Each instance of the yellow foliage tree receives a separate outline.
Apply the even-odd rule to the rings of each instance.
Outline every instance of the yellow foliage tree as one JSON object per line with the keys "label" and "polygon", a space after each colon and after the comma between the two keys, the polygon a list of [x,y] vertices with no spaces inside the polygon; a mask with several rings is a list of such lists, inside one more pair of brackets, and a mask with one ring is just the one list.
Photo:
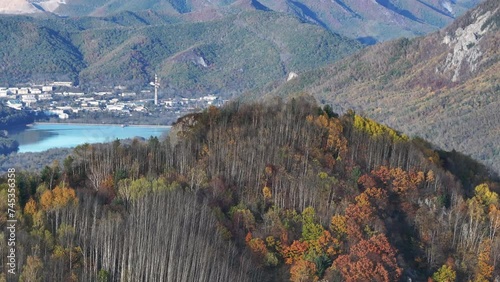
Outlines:
{"label": "yellow foliage tree", "polygon": [[431,170],[430,169],[427,173],[426,177],[426,181],[430,183],[435,181],[435,175],[433,171]]}
{"label": "yellow foliage tree", "polygon": [[396,131],[384,125],[378,123],[370,119],[362,117],[358,115],[354,115],[354,127],[359,130],[364,131],[375,137],[385,135],[385,134],[391,137],[395,141],[407,141],[410,139],[406,135],[400,134]]}
{"label": "yellow foliage tree", "polygon": [[479,249],[478,260],[477,264],[476,273],[474,281],[477,282],[483,282],[490,281],[492,277],[493,273],[493,266],[491,263],[491,239],[486,239],[481,242]]}
{"label": "yellow foliage tree", "polygon": [[330,230],[332,231],[333,235],[337,237],[338,239],[343,238],[346,234],[347,236],[347,220],[346,216],[340,215],[334,215],[331,220]]}
{"label": "yellow foliage tree", "polygon": [[490,190],[487,184],[482,184],[475,187],[475,195],[471,199],[467,200],[468,212],[471,222],[475,226],[479,226],[479,224],[484,222],[488,219],[490,220],[490,224],[489,228],[490,234],[490,239],[495,233],[499,226],[497,211],[499,205],[498,198],[498,194]]}
{"label": "yellow foliage tree", "polygon": [[69,188],[65,188],[65,187],[61,188],[57,186],[53,189],[54,201],[53,203],[56,208],[61,208],[65,206],[70,203],[76,203],[79,201],[76,197],[76,193],[75,193],[74,189]]}
{"label": "yellow foliage tree", "polygon": [[432,277],[433,281],[438,282],[454,282],[456,279],[456,273],[451,267],[447,265],[444,265],[436,271],[433,275]]}
{"label": "yellow foliage tree", "polygon": [[37,210],[37,205],[33,198],[30,198],[28,202],[26,204],[24,210],[24,214],[33,216],[34,215],[36,214],[38,209]]}
{"label": "yellow foliage tree", "polygon": [[40,204],[43,210],[47,211],[48,210],[52,207],[53,198],[53,194],[51,190],[47,190],[41,195],[40,200]]}
{"label": "yellow foliage tree", "polygon": [[40,199],[40,203],[44,211],[48,211],[62,208],[70,204],[77,204],[78,202],[74,189],[65,187],[61,188],[57,186],[52,190],[48,190],[43,193]]}
{"label": "yellow foliage tree", "polygon": [[486,184],[481,184],[475,187],[475,194],[474,198],[476,198],[484,207],[488,207],[491,205],[498,205],[498,194],[495,192],[491,191],[488,185]]}
{"label": "yellow foliage tree", "polygon": [[263,193],[264,199],[268,200],[269,199],[272,197],[272,193],[270,188],[266,186],[263,189]]}

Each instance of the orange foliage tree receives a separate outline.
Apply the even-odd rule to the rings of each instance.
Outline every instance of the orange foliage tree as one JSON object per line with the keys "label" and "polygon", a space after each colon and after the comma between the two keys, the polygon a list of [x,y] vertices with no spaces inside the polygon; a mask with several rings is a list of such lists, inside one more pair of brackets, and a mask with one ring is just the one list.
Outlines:
{"label": "orange foliage tree", "polygon": [[417,172],[413,171],[408,172],[398,167],[396,168],[390,168],[390,169],[385,166],[380,166],[380,167],[372,171],[372,175],[379,179],[383,184],[387,185],[393,191],[399,194],[402,194],[408,191],[414,190],[422,183],[427,179],[424,173],[420,171]]}
{"label": "orange foliage tree", "polygon": [[[354,241],[363,240],[365,232],[370,226],[372,227],[379,220],[376,213],[378,208],[385,208],[387,200],[387,195],[385,191],[379,188],[369,188],[355,198],[356,203],[351,204],[347,207],[345,212],[346,220],[346,231],[349,238]],[[368,234],[369,238],[372,234]]]}
{"label": "orange foliage tree", "polygon": [[268,253],[268,251],[265,242],[260,238],[253,238],[252,233],[248,232],[245,238],[245,240],[248,246],[252,252],[253,253],[261,258],[265,258]]}
{"label": "orange foliage tree", "polygon": [[396,259],[396,249],[391,246],[384,234],[380,234],[370,238],[369,240],[363,240],[351,247],[349,254],[341,255],[334,261],[333,266],[338,269],[346,281],[383,281],[387,282],[392,281],[398,281],[402,273],[402,269],[398,267]]}
{"label": "orange foliage tree", "polygon": [[296,240],[289,246],[284,246],[282,250],[282,255],[285,260],[286,265],[287,264],[292,264],[297,261],[301,260],[303,255],[307,252],[309,248],[309,244],[307,242],[303,242]]}
{"label": "orange foliage tree", "polygon": [[290,280],[293,282],[297,282],[316,281],[319,279],[316,275],[317,269],[315,264],[311,262],[306,260],[300,259],[291,267],[290,274]]}
{"label": "orange foliage tree", "polygon": [[72,203],[74,204],[78,203],[74,189],[65,187],[61,188],[57,186],[52,190],[47,190],[41,195],[40,202],[41,206],[43,210],[48,211],[62,208]]}
{"label": "orange foliage tree", "polygon": [[59,224],[59,219],[62,209],[70,205],[78,205],[78,199],[74,189],[70,188],[56,186],[53,190],[47,190],[41,195],[40,200],[40,205],[43,211],[47,214],[51,214],[55,215],[55,229],[57,229]]}

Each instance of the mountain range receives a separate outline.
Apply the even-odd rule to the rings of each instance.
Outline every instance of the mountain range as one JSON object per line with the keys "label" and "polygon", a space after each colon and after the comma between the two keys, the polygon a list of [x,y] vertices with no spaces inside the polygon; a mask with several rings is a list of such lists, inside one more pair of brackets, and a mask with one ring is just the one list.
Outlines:
{"label": "mountain range", "polygon": [[439,147],[448,150],[454,149],[483,161],[497,172],[500,172],[500,115],[498,111],[500,107],[499,93],[500,89],[499,31],[500,19],[498,1],[488,0],[467,13],[445,29],[427,36],[414,39],[401,39],[369,47],[351,57],[323,68],[305,73],[299,74],[298,78],[288,82],[271,84],[256,96],[269,92],[268,96],[287,96],[293,93],[306,92],[312,94],[324,103],[332,104],[335,111],[344,112],[348,109],[353,109],[412,136],[419,136],[430,141]]}
{"label": "mountain range", "polygon": [[107,85],[120,84],[140,86],[147,84],[157,72],[165,91],[172,88],[178,93],[202,93],[213,92],[238,93],[263,85],[271,80],[284,77],[288,72],[315,68],[337,60],[359,49],[362,45],[355,40],[340,36],[313,24],[301,22],[297,18],[273,12],[254,11],[237,14],[209,22],[183,22],[165,15],[149,11],[140,13],[124,12],[103,18],[89,17],[68,19],[59,17],[37,18],[26,16],[0,16],[0,84],[15,84],[21,82],[69,79],[80,85]]}
{"label": "mountain range", "polygon": [[258,10],[279,12],[297,17],[305,21],[312,22],[330,30],[352,38],[357,38],[362,42],[372,44],[378,41],[383,41],[404,36],[409,37],[425,34],[443,27],[451,22],[457,16],[478,4],[481,0],[422,0],[414,1],[404,0],[400,1],[380,0],[335,0],[331,1],[295,0],[173,0],[140,1],[128,0],[122,1],[100,0],[85,1],[79,0],[16,0],[12,1],[0,0],[0,12],[23,14],[21,13],[37,14],[50,13],[62,16],[107,16],[125,11],[135,12],[149,10],[156,11],[174,16],[190,21],[204,21],[222,17],[239,12]]}
{"label": "mountain range", "polygon": [[[28,3],[41,12],[37,14],[0,16],[0,84],[12,84],[23,82],[68,79],[87,87],[107,85],[115,83],[139,86],[147,84],[155,73],[159,74],[164,92],[189,95],[211,92],[233,96],[259,88],[250,97],[257,99],[266,94],[284,96],[299,92],[310,92],[322,102],[332,104],[335,111],[344,112],[350,108],[414,136],[428,139],[442,149],[457,150],[483,161],[500,173],[498,97],[499,86],[498,31],[498,1],[486,1],[456,20],[446,28],[423,37],[413,37],[434,30],[449,23],[459,14],[480,1],[419,1],[415,6],[406,1],[319,1],[201,1],[123,1],[119,3],[104,1],[68,1],[48,10],[48,1],[33,1]],[[359,42],[372,43],[402,36],[411,37],[377,44],[347,57],[364,47]],[[299,78],[285,83],[285,77],[292,72],[299,73]]]}

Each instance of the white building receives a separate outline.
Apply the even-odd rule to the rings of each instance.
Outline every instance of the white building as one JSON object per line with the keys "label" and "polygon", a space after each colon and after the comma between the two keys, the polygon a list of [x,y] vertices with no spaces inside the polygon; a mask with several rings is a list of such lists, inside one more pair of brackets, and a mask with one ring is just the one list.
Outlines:
{"label": "white building", "polygon": [[136,95],[136,93],[132,92],[125,92],[121,93],[121,96],[124,97],[135,97]]}
{"label": "white building", "polygon": [[31,94],[41,94],[42,92],[40,89],[36,88],[32,88],[30,91]]}
{"label": "white building", "polygon": [[70,116],[61,109],[56,109],[54,110],[50,110],[46,112],[47,114],[52,115],[56,115],[61,119],[68,119],[69,117]]}
{"label": "white building", "polygon": [[42,86],[42,91],[45,92],[49,92],[53,91],[53,86]]}
{"label": "white building", "polygon": [[208,95],[203,97],[200,99],[207,101],[213,101],[217,99],[217,96],[212,95]]}
{"label": "white building", "polygon": [[118,104],[116,105],[107,105],[106,108],[108,111],[122,111],[124,109],[124,105],[122,104]]}
{"label": "white building", "polygon": [[94,98],[92,97],[84,97],[76,99],[83,102],[87,102],[94,101]]}
{"label": "white building", "polygon": [[21,97],[21,101],[29,104],[30,103],[36,103],[37,99],[35,95],[33,94],[29,94],[25,95],[22,95]]}
{"label": "white building", "polygon": [[134,111],[141,112],[145,112],[148,110],[143,106],[138,106],[134,108]]}
{"label": "white building", "polygon": [[50,94],[40,94],[39,96],[38,94],[38,99],[41,100],[50,100],[52,99],[52,95]]}
{"label": "white building", "polygon": [[72,82],[58,81],[60,82],[54,82],[53,81],[52,86],[67,87],[71,87],[73,86]]}
{"label": "white building", "polygon": [[30,94],[29,93],[29,89],[27,88],[21,88],[17,90],[17,94],[22,95]]}
{"label": "white building", "polygon": [[84,96],[84,93],[82,92],[63,92],[63,96]]}
{"label": "white building", "polygon": [[93,94],[100,96],[108,95],[112,95],[112,92],[107,91],[104,91],[100,92],[96,92]]}
{"label": "white building", "polygon": [[101,108],[99,107],[86,107],[82,108],[82,110],[90,112],[97,112],[101,111]]}

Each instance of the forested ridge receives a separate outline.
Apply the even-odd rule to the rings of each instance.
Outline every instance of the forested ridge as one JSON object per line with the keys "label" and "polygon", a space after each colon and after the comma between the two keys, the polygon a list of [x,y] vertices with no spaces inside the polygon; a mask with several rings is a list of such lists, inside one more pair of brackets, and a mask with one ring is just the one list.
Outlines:
{"label": "forested ridge", "polygon": [[0,130],[12,129],[12,128],[25,126],[28,124],[33,123],[35,118],[33,113],[30,113],[26,111],[20,111],[9,108],[0,103]]}
{"label": "forested ridge", "polygon": [[171,95],[206,95],[210,93],[237,94],[277,79],[282,79],[291,71],[308,70],[340,59],[360,49],[362,45],[355,40],[330,32],[318,26],[302,22],[295,18],[274,12],[250,11],[204,22],[187,22],[150,11],[139,13],[125,12],[105,17],[62,18],[57,17],[41,18],[22,16],[10,16],[0,15],[0,62],[4,67],[0,75],[1,86],[29,83],[44,83],[48,81],[71,81],[82,88],[98,91],[104,86],[126,85],[138,89],[147,85],[157,73],[162,83],[162,90]]}
{"label": "forested ridge", "polygon": [[448,151],[454,149],[481,161],[500,174],[500,152],[498,144],[500,139],[500,116],[497,110],[500,106],[500,87],[499,83],[500,55],[498,44],[500,40],[500,15],[499,2],[495,0],[486,0],[456,20],[452,24],[438,32],[414,39],[403,38],[369,47],[348,58],[324,68],[301,74],[294,81],[271,84],[256,95],[247,99],[256,99],[268,94],[284,96],[300,92],[306,92],[314,96],[320,101],[334,105],[334,111],[341,112],[351,109],[364,113],[369,117],[402,131],[411,136],[419,136]]}
{"label": "forested ridge", "polygon": [[[451,153],[437,152],[425,141],[410,138],[351,111],[340,117],[328,106],[321,108],[307,98],[298,97],[287,102],[275,100],[268,104],[230,104],[220,109],[215,107],[179,119],[166,140],[151,139],[145,142],[119,143],[79,146],[60,164],[56,162],[46,166],[40,174],[16,171],[18,198],[18,277],[20,281],[404,281],[410,278],[414,281],[491,281],[500,274],[498,265],[500,216],[499,184],[488,179],[487,171],[478,166],[468,168],[466,162],[450,165],[460,159]],[[0,226],[6,227],[7,180],[3,177],[0,186]],[[6,279],[6,242],[2,237],[0,262],[3,268],[0,280]]]}
{"label": "forested ridge", "polygon": [[15,128],[23,127],[30,123],[34,122],[34,114],[23,111],[18,111],[5,106],[0,103],[0,159],[4,155],[17,151],[19,146],[18,142],[12,139],[8,138],[8,135],[5,130]]}

